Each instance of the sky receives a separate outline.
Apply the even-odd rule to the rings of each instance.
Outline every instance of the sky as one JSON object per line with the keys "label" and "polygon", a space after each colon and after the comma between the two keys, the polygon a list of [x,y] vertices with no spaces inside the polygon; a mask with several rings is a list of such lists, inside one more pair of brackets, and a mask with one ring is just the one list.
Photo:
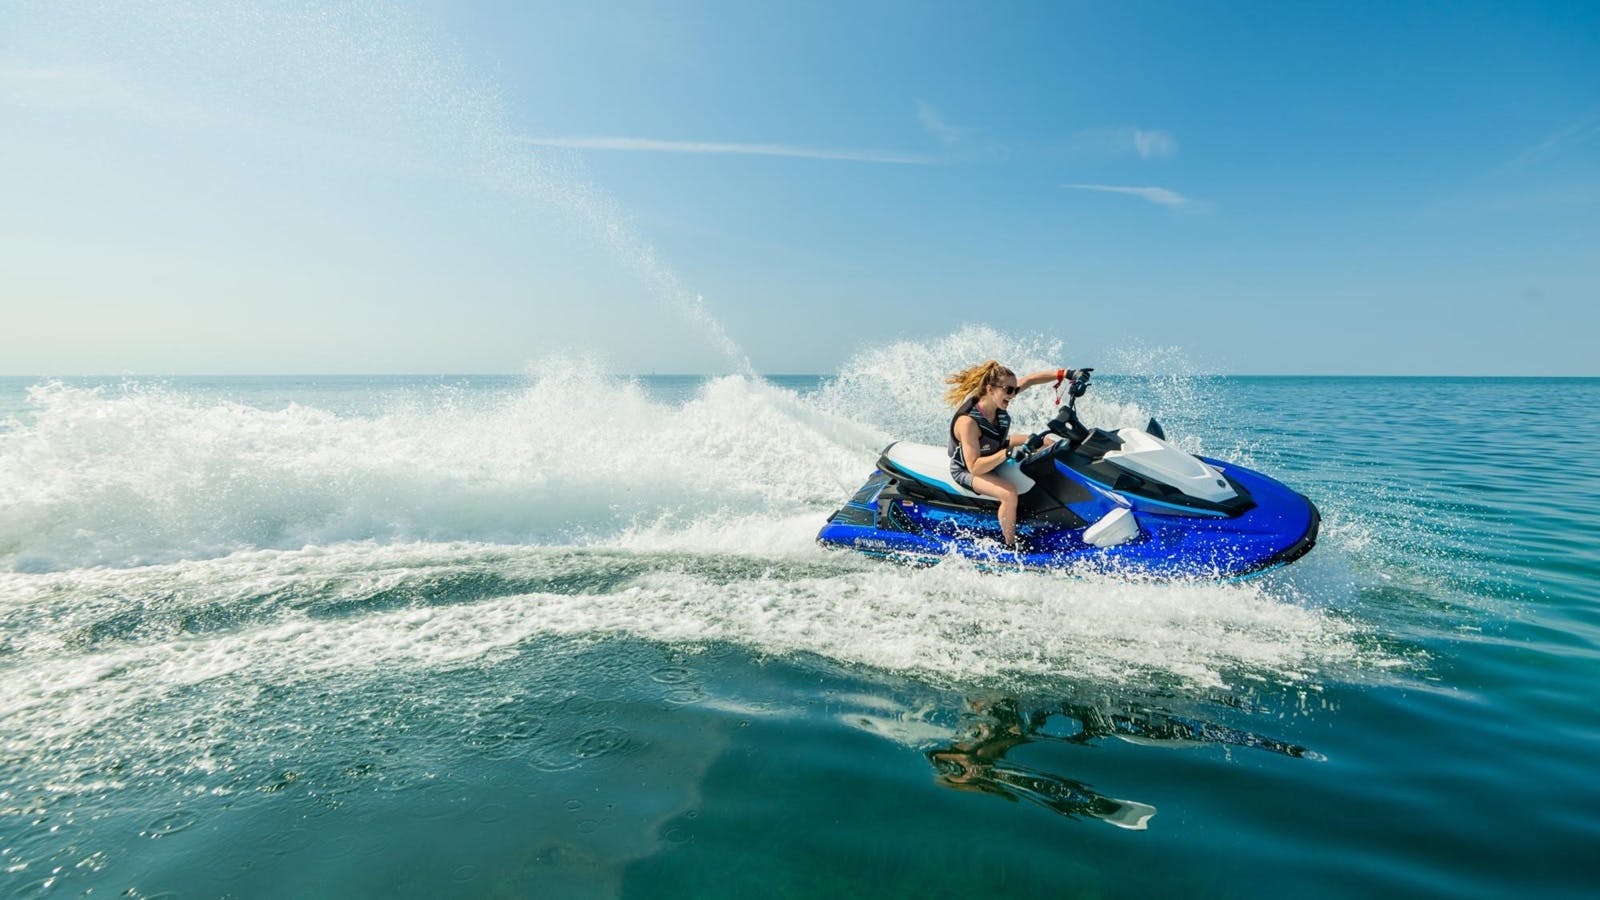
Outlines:
{"label": "sky", "polygon": [[1215,374],[1600,376],[1600,3],[1175,3],[477,2],[366,0],[352,2],[0,2],[0,375],[518,372],[556,356],[623,373],[829,373],[884,341],[935,341],[973,324],[1062,342],[1066,365],[1090,365],[1145,346]]}

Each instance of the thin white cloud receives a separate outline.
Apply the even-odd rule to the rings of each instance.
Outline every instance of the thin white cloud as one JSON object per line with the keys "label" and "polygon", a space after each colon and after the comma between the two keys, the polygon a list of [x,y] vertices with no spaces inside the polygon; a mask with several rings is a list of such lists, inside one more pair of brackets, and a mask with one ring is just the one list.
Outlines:
{"label": "thin white cloud", "polygon": [[924,129],[944,143],[953,144],[961,140],[962,131],[946,122],[936,108],[930,104],[920,99],[915,101],[918,119]]}
{"label": "thin white cloud", "polygon": [[1108,127],[1081,130],[1074,134],[1069,145],[1075,151],[1098,156],[1119,157],[1134,155],[1144,159],[1163,158],[1176,155],[1179,145],[1174,135],[1167,130],[1123,127]]}
{"label": "thin white cloud", "polygon": [[1176,208],[1184,206],[1191,202],[1189,198],[1169,189],[1151,186],[1126,186],[1091,184],[1063,184],[1064,188],[1134,196],[1155,204]]}
{"label": "thin white cloud", "polygon": [[906,165],[929,164],[929,159],[912,155],[870,151],[829,149],[789,145],[721,142],[681,141],[623,137],[521,137],[521,141],[530,145],[582,150],[590,150],[772,156]]}
{"label": "thin white cloud", "polygon": [[1135,151],[1141,158],[1166,157],[1174,155],[1177,150],[1177,141],[1170,133],[1163,130],[1145,130],[1135,128],[1132,135]]}
{"label": "thin white cloud", "polygon": [[1600,112],[1592,112],[1568,126],[1549,136],[1537,145],[1522,153],[1509,164],[1515,169],[1574,151],[1600,134]]}

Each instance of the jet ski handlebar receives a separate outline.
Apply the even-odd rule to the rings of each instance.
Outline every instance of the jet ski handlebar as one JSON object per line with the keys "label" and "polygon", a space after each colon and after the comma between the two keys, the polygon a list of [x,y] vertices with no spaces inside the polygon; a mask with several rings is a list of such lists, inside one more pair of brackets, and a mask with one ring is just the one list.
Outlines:
{"label": "jet ski handlebar", "polygon": [[[1088,391],[1093,368],[1089,367],[1075,370],[1068,391],[1070,399],[1047,424],[1046,430],[1065,440],[1067,450],[1074,448],[1089,436],[1089,429],[1078,419],[1075,409],[1076,400]],[[1028,442],[1014,449],[1011,458],[1018,462],[1025,461],[1043,446],[1043,432],[1030,435]],[[1053,446],[1048,451],[1055,452],[1062,448]]]}
{"label": "jet ski handlebar", "polygon": [[1069,394],[1073,402],[1087,392],[1093,368],[1089,367],[1075,370],[1073,379],[1069,388]]}
{"label": "jet ski handlebar", "polygon": [[1011,450],[1010,458],[1014,461],[1021,462],[1044,446],[1044,435],[1040,433],[1031,434],[1025,443]]}

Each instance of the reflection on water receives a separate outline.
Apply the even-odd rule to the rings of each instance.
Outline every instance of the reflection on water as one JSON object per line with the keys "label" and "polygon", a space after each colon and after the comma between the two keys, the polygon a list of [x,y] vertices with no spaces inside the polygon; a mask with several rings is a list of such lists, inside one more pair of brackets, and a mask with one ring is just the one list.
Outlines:
{"label": "reflection on water", "polygon": [[1152,707],[1127,702],[1105,706],[1068,702],[1024,710],[1015,695],[994,699],[971,698],[953,741],[926,752],[939,784],[956,790],[980,792],[1031,802],[1070,818],[1095,818],[1122,829],[1145,830],[1157,807],[1139,801],[1103,796],[1084,782],[1006,758],[1017,747],[1040,741],[1087,744],[1110,736],[1142,744],[1218,744],[1259,749],[1297,758],[1316,757],[1304,747],[1232,727],[1160,711]]}
{"label": "reflection on water", "polygon": [[1023,798],[1070,818],[1093,817],[1123,828],[1143,830],[1157,810],[1152,805],[1100,795],[1081,782],[1004,759],[1016,747],[1033,741],[1035,736],[1018,711],[1014,697],[991,703],[972,701],[972,714],[958,738],[948,746],[927,752],[940,784],[958,790],[990,793],[1012,800]]}

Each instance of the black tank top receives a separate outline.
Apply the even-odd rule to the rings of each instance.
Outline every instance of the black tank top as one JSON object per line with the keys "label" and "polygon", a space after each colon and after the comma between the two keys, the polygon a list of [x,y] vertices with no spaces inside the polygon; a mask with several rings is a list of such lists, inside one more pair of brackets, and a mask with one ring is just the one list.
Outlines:
{"label": "black tank top", "polygon": [[1007,411],[1003,409],[997,411],[995,422],[991,423],[976,406],[976,398],[968,398],[962,404],[951,419],[948,452],[950,456],[952,473],[968,471],[969,467],[955,433],[954,426],[964,416],[970,416],[977,424],[979,431],[979,456],[987,456],[1007,446],[1009,430],[1011,420]]}

